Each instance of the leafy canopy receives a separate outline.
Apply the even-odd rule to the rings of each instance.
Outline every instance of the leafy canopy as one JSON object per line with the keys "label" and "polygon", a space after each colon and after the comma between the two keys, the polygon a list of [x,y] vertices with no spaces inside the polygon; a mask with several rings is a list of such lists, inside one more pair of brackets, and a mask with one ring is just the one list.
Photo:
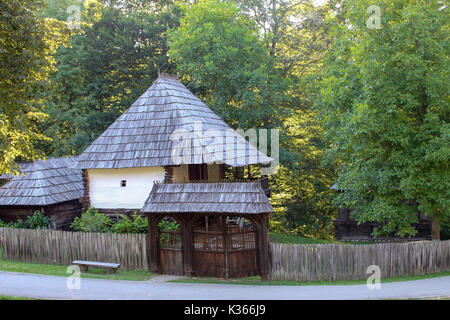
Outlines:
{"label": "leafy canopy", "polygon": [[54,66],[54,60],[53,55],[59,45],[67,41],[68,31],[64,24],[53,19],[44,19],[37,14],[37,10],[44,4],[41,0],[1,0],[0,5],[0,148],[0,173],[14,173],[19,170],[15,163],[16,159],[34,159],[39,155],[34,146],[34,142],[47,138],[37,131],[36,123],[42,121],[45,116],[38,107],[42,94],[47,88],[48,83],[47,79]]}
{"label": "leafy canopy", "polygon": [[339,166],[339,188],[344,191],[338,195],[337,204],[355,209],[353,215],[359,222],[374,221],[385,223],[376,233],[395,233],[401,236],[415,234],[412,224],[418,221],[418,212],[428,215],[435,221],[449,221],[450,200],[449,154],[449,75],[448,8],[440,1],[422,1],[384,0],[377,3],[381,10],[381,29],[368,29],[366,22],[370,15],[366,11],[371,1],[347,1],[345,25],[333,18],[330,23],[334,29],[335,43],[329,53],[321,93],[317,105],[322,110],[329,144],[329,159]]}
{"label": "leafy canopy", "polygon": [[287,82],[278,76],[278,72],[274,67],[271,59],[252,22],[240,12],[233,2],[226,2],[210,0],[204,0],[184,7],[184,15],[178,28],[170,33],[170,44],[169,56],[176,61],[178,70],[185,78],[196,93],[206,100],[208,105],[228,123],[235,128],[245,129],[258,127],[263,125],[269,128],[277,126],[286,113],[281,102],[286,98],[285,93]]}

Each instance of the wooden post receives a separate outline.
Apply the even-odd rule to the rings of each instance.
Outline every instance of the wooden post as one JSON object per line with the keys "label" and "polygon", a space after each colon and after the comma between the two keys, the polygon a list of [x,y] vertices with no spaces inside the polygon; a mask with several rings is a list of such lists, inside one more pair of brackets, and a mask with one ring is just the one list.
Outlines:
{"label": "wooden post", "polygon": [[229,278],[229,274],[228,255],[228,233],[226,219],[222,219],[222,229],[223,245],[224,257],[225,279],[227,279]]}
{"label": "wooden post", "polygon": [[90,195],[89,178],[88,173],[86,169],[83,169],[82,172],[82,179],[84,190],[84,192],[83,197],[81,202],[83,211],[87,211],[89,209],[90,205]]}
{"label": "wooden post", "polygon": [[169,183],[173,182],[173,177],[174,173],[173,166],[164,166],[165,173],[164,180],[165,183]]}
{"label": "wooden post", "polygon": [[147,239],[148,239],[147,252],[150,272],[159,273],[160,269],[159,260],[159,230],[157,222],[158,221],[158,217],[152,214],[148,214],[148,232]]}
{"label": "wooden post", "polygon": [[219,180],[221,180],[225,179],[225,165],[223,164],[219,164]]}
{"label": "wooden post", "polygon": [[193,269],[193,224],[196,219],[199,216],[195,214],[185,217],[182,215],[179,220],[182,221],[181,231],[182,233],[182,241],[183,263],[184,275],[188,277],[192,277],[194,272]]}
{"label": "wooden post", "polygon": [[261,281],[269,281],[269,248],[267,226],[267,222],[268,214],[258,216],[257,223],[258,249],[259,262],[261,277]]}

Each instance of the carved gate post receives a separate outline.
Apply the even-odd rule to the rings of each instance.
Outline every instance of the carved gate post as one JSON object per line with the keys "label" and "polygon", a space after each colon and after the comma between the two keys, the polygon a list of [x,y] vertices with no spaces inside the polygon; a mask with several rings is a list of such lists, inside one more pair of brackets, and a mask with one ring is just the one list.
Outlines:
{"label": "carved gate post", "polygon": [[181,214],[180,220],[182,221],[181,231],[182,233],[182,253],[183,261],[184,275],[188,277],[192,277],[194,272],[193,267],[193,224],[199,216],[198,214]]}
{"label": "carved gate post", "polygon": [[148,214],[148,231],[147,240],[148,238],[147,247],[147,251],[149,267],[150,271],[155,273],[159,273],[160,269],[159,262],[159,237],[158,232],[159,234],[158,221],[159,215]]}

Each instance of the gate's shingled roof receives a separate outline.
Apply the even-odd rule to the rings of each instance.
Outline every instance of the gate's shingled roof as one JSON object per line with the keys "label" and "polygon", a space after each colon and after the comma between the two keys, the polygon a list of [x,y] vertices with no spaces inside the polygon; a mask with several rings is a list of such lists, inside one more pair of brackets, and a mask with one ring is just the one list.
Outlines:
{"label": "gate's shingled roof", "polygon": [[[102,168],[120,168],[163,166],[177,164],[196,164],[207,163],[218,160],[231,166],[240,166],[259,163],[267,163],[273,160],[260,152],[240,135],[236,133],[218,116],[207,107],[200,99],[195,96],[179,81],[173,77],[165,75],[161,75],[148,90],[79,156],[77,168],[85,169]],[[228,148],[245,151],[250,157],[239,154],[225,154],[222,159],[208,157],[214,153],[214,147],[203,148],[193,146],[191,154],[180,163],[174,163],[171,156],[174,145],[178,145],[178,141],[171,141],[171,134],[178,129],[193,132],[195,122],[202,122],[202,131],[217,130],[223,133],[230,129],[236,141],[228,144]],[[207,142],[203,141],[205,147]]]}
{"label": "gate's shingled roof", "polygon": [[76,163],[76,157],[67,157],[63,158],[50,158],[45,161],[39,160],[29,163],[22,163],[18,165],[21,167],[22,174],[12,177],[11,181],[0,187],[0,206],[6,206],[10,205],[19,206],[43,206],[50,205],[76,199],[83,197],[83,186],[81,170],[77,169],[71,169]]}
{"label": "gate's shingled roof", "polygon": [[255,181],[253,182],[217,182],[155,183],[147,201],[141,211],[147,213],[171,213],[175,212],[186,213],[215,213],[238,214],[250,214],[271,213],[273,209],[259,182]]}

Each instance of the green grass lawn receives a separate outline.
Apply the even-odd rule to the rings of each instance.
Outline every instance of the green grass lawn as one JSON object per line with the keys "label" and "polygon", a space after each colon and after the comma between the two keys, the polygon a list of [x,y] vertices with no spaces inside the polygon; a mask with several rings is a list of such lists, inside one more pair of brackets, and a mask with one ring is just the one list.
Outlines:
{"label": "green grass lawn", "polygon": [[[229,280],[225,280],[214,278],[185,278],[177,280],[173,280],[168,282],[181,283],[192,283],[215,284],[223,284],[246,285],[281,285],[298,286],[321,285],[344,285],[365,284],[366,280],[334,281],[320,281],[304,282],[284,280],[273,280],[262,282],[259,276],[257,277],[251,277]],[[429,274],[417,276],[413,276],[390,278],[382,278],[380,283],[385,283],[394,282],[416,280],[439,277],[446,276],[450,276],[450,271],[445,272]]]}
{"label": "green grass lawn", "polygon": [[10,296],[0,295],[0,301],[5,300],[42,300],[44,299],[39,299],[23,297],[14,297]]}
{"label": "green grass lawn", "polygon": [[313,238],[300,235],[295,235],[285,234],[270,232],[269,237],[270,242],[275,243],[279,243],[302,244],[328,244],[332,243],[339,244],[373,244],[374,242],[355,241],[349,242],[341,242],[331,239],[330,240]]}
{"label": "green grass lawn", "polygon": [[[40,274],[45,275],[60,276],[67,277],[71,275],[67,273],[67,266],[39,264],[6,260],[0,257],[0,270],[3,271]],[[157,275],[145,270],[140,270],[134,271],[118,269],[115,274],[107,274],[107,269],[97,268],[89,268],[88,273],[81,273],[81,278],[91,278],[115,280],[144,281],[149,279]]]}
{"label": "green grass lawn", "polygon": [[293,235],[277,233],[270,232],[269,235],[270,242],[277,243],[282,243],[303,244],[318,244],[333,243],[337,243],[336,241],[332,240],[315,239],[299,235]]}

